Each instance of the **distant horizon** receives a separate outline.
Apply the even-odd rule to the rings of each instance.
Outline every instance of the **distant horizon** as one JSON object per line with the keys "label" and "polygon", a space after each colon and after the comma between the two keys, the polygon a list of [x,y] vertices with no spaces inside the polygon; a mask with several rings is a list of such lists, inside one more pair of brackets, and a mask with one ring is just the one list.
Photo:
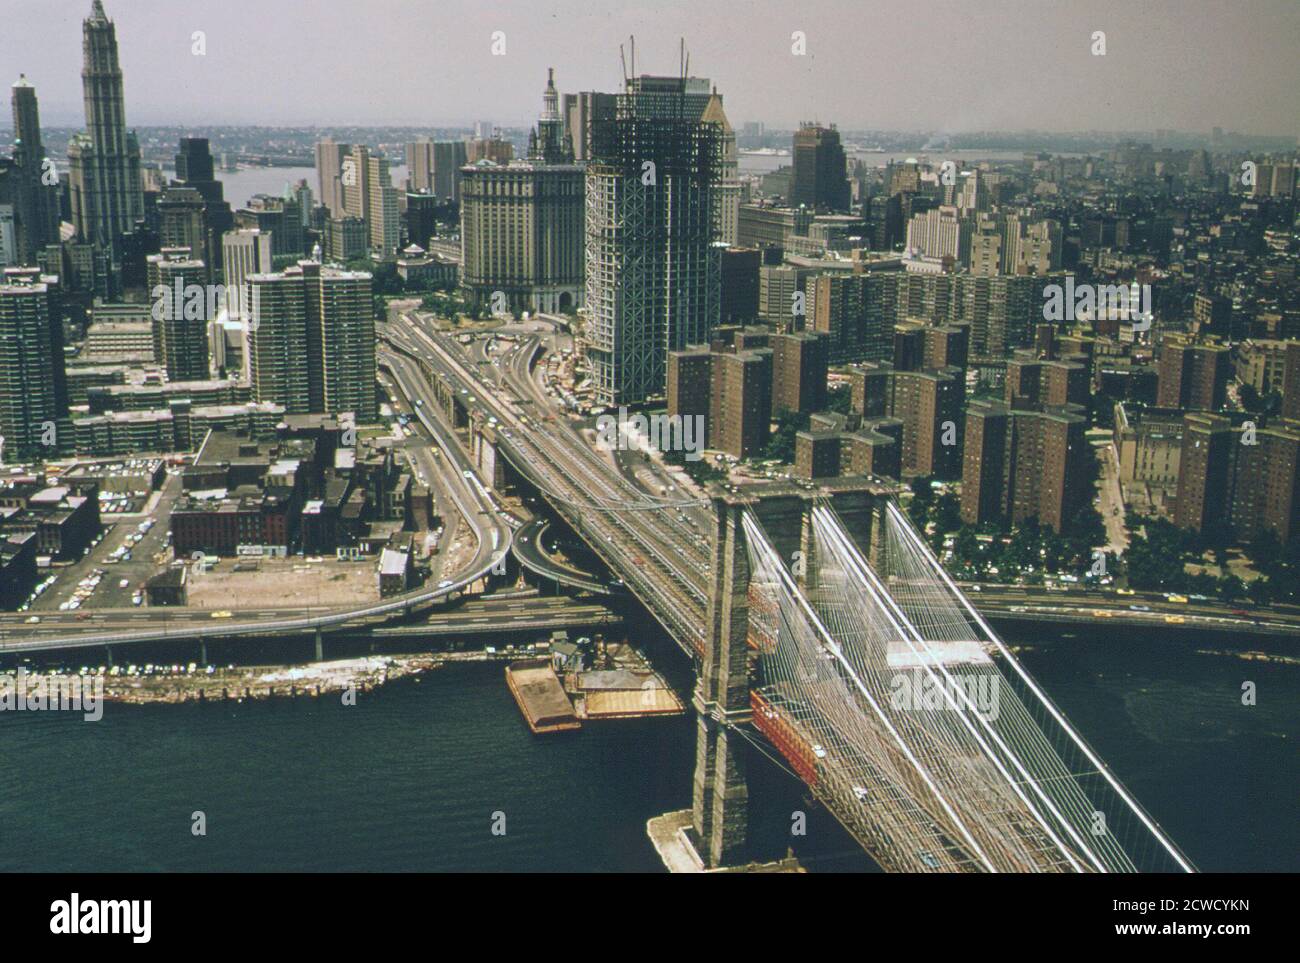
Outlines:
{"label": "distant horizon", "polygon": [[[1298,137],[1300,120],[1284,93],[1300,88],[1300,62],[1292,48],[1300,30],[1300,5],[1290,0],[1258,0],[1242,8],[1207,0],[1100,0],[1085,7],[1010,0],[973,9],[957,0],[929,0],[912,16],[881,19],[895,7],[833,0],[765,0],[703,7],[688,0],[665,0],[651,7],[637,0],[598,9],[577,0],[556,0],[510,9],[488,9],[470,0],[390,0],[370,11],[341,0],[269,4],[254,0],[104,0],[117,29],[129,127],[471,127],[477,120],[517,129],[535,122],[549,66],[561,92],[615,89],[622,74],[619,46],[636,34],[636,73],[675,73],[684,39],[692,73],[715,83],[734,128],[764,116],[773,129],[792,130],[802,119],[836,123],[843,130],[963,133],[1018,130],[1051,133],[1234,130],[1251,137]],[[46,127],[82,125],[81,24],[91,0],[9,0],[0,61],[36,86]],[[1105,33],[1105,55],[1094,53],[1096,32]]]}
{"label": "distant horizon", "polygon": [[[1088,129],[1078,128],[974,128],[963,130],[941,130],[923,127],[907,128],[858,127],[835,123],[835,127],[843,134],[871,133],[924,136],[941,132],[946,137],[998,134],[1013,136],[1036,134],[1059,136],[1132,137],[1166,131],[1177,137],[1211,136],[1214,129],[1140,128]],[[423,124],[411,123],[350,123],[346,122],[303,124],[281,123],[200,123],[173,121],[160,121],[140,124],[128,123],[128,130],[176,129],[213,130],[237,130],[244,129],[328,131],[344,129],[379,130],[430,130],[440,129],[473,131],[476,122]],[[1247,131],[1223,128],[1223,135],[1257,139],[1295,139],[1300,146],[1300,136],[1283,132]],[[42,131],[85,130],[84,122],[48,123],[42,106]],[[751,119],[747,122],[763,123],[764,133],[793,133],[798,125],[784,125]],[[535,120],[527,123],[494,125],[503,130],[527,131],[535,125]],[[13,131],[13,125],[10,120],[0,120],[0,131]],[[733,122],[737,135],[744,135],[740,123]]]}

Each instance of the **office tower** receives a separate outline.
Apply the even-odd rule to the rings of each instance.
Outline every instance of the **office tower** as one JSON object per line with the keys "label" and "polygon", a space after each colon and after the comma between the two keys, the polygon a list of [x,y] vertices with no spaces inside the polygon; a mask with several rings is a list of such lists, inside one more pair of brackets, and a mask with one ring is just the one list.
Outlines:
{"label": "office tower", "polygon": [[825,409],[827,400],[828,346],[824,337],[808,332],[773,334],[770,340],[773,356],[772,417],[787,411],[808,413]]}
{"label": "office tower", "polygon": [[58,421],[67,414],[67,397],[64,364],[61,302],[58,277],[41,274],[36,268],[7,269],[0,277],[0,437],[4,438],[0,459],[11,463],[19,458],[56,455],[47,443],[53,440],[57,446]]}
{"label": "office tower", "polygon": [[442,201],[434,194],[425,192],[407,192],[405,200],[405,210],[404,219],[405,233],[409,243],[418,245],[427,249],[431,240],[437,233],[440,214],[444,217],[455,208],[450,202]]}
{"label": "office tower", "polygon": [[[345,173],[344,162],[351,152],[351,145],[346,143],[337,143],[327,137],[318,142],[315,147],[316,166],[321,202],[329,211],[332,217],[343,217],[346,213],[344,202],[344,183]],[[350,181],[356,174],[348,173],[347,177]]]}
{"label": "office tower", "polygon": [[231,317],[242,320],[248,319],[251,309],[245,283],[250,275],[271,273],[273,267],[272,240],[271,234],[255,229],[240,229],[226,232],[222,238],[224,280],[227,311]]}
{"label": "office tower", "polygon": [[368,247],[369,234],[364,219],[346,216],[341,218],[331,218],[326,225],[326,253],[329,259],[344,262],[364,257]]}
{"label": "office tower", "polygon": [[1087,420],[1074,405],[1037,411],[1012,410],[1000,402],[976,399],[967,408],[964,452],[962,462],[962,519],[969,524],[1022,522],[1035,517],[1040,524],[1060,533],[1092,496],[1085,461],[1093,457],[1085,437]]}
{"label": "office tower", "polygon": [[209,378],[208,322],[215,319],[222,305],[213,304],[208,294],[208,270],[203,260],[192,257],[188,248],[166,249],[146,259],[147,281],[152,308],[154,358],[165,367],[169,382],[203,380]]}
{"label": "office tower", "polygon": [[312,223],[312,213],[315,207],[314,195],[306,179],[301,179],[286,191],[286,199],[291,198],[297,203],[301,217],[301,223],[304,228],[310,227]]}
{"label": "office tower", "polygon": [[[197,191],[203,198],[203,211],[207,234],[203,248],[203,256],[214,273],[222,269],[221,257],[222,253],[221,237],[234,226],[234,217],[230,206],[225,200],[223,183],[216,178],[208,138],[186,137],[180,139],[178,152],[175,156],[176,184]],[[170,242],[163,240],[164,246],[171,246]]]}
{"label": "office tower", "polygon": [[247,206],[238,210],[235,216],[236,226],[241,229],[255,229],[271,237],[273,257],[289,256],[300,257],[304,254],[305,238],[297,201],[265,194],[258,194],[250,198]]}
{"label": "office tower", "polygon": [[585,180],[583,168],[572,163],[560,130],[553,83],[549,80],[541,120],[530,136],[531,159],[504,165],[484,160],[463,169],[461,187],[461,286],[477,303],[496,309],[494,299],[498,291],[506,297],[504,308],[515,311],[569,312],[581,307],[584,294]]}
{"label": "office tower", "polygon": [[739,235],[739,217],[742,189],[739,177],[738,156],[735,133],[726,116],[721,97],[715,91],[704,111],[701,120],[717,125],[721,146],[721,161],[716,175],[715,192],[715,206],[716,218],[715,233],[717,241],[726,245],[736,245]]}
{"label": "office tower", "polygon": [[769,348],[714,352],[711,368],[711,393],[708,426],[709,447],[725,452],[737,458],[747,458],[759,454],[767,444],[770,427],[773,351]]}
{"label": "office tower", "polygon": [[382,254],[389,255],[399,248],[401,240],[400,216],[397,190],[392,185],[386,158],[370,157],[368,161],[367,178],[369,238],[371,247]]}
{"label": "office tower", "polygon": [[828,128],[803,122],[793,138],[793,175],[790,194],[790,204],[794,207],[805,206],[812,209],[831,211],[848,211],[850,204],[850,191],[846,173],[846,160],[839,134],[834,125]]}
{"label": "office tower", "polygon": [[408,195],[428,194],[436,199],[438,206],[443,207],[459,203],[462,169],[468,162],[467,144],[463,141],[444,141],[432,142],[425,140],[406,145],[406,155],[409,174],[408,179]]}
{"label": "office tower", "polygon": [[110,259],[116,271],[118,238],[132,231],[136,222],[145,215],[140,169],[140,152],[136,136],[126,130],[122,79],[114,24],[106,17],[101,0],[94,0],[91,15],[83,23],[83,85],[87,131],[75,135],[69,144],[71,216],[78,238],[110,252]]}
{"label": "office tower", "polygon": [[461,170],[468,162],[468,154],[467,145],[462,141],[441,141],[433,144],[433,170],[432,193],[441,199],[459,203],[461,198]]}
{"label": "office tower", "polygon": [[372,183],[368,178],[370,154],[368,147],[360,145],[352,145],[342,160],[344,172],[342,191],[342,204],[343,216],[360,218],[369,222],[370,203],[369,192]]}
{"label": "office tower", "polygon": [[279,403],[290,413],[329,413],[354,412],[359,421],[372,422],[378,415],[375,381],[375,338],[370,273],[325,268],[315,261],[302,261],[282,272],[250,275],[247,280],[252,301],[252,328],[250,336],[250,373],[255,400]]}
{"label": "office tower", "polygon": [[434,144],[426,138],[405,144],[405,163],[408,171],[406,188],[408,192],[434,194]]}
{"label": "office tower", "polygon": [[716,225],[714,188],[722,152],[719,125],[701,120],[711,96],[707,78],[641,76],[628,79],[618,98],[615,119],[593,128],[593,158],[586,171],[586,305],[590,313],[588,357],[591,363],[597,403],[607,405],[633,404],[664,393],[667,352],[705,341],[719,315],[720,261],[714,242]]}
{"label": "office tower", "polygon": [[721,280],[720,319],[722,324],[751,323],[759,318],[759,274],[761,266],[761,254],[757,249],[730,247],[721,252],[720,276]]}
{"label": "office tower", "polygon": [[[48,245],[59,243],[59,216],[57,184],[48,186],[43,180],[46,157],[41,135],[36,88],[21,74],[18,81],[13,84],[11,97],[14,132],[14,143],[11,166],[5,174],[10,182],[9,194],[13,208],[13,238],[6,247],[11,253],[9,260],[15,263],[34,264],[37,253]],[[5,189],[0,184],[0,200],[4,197]],[[6,263],[4,256],[0,256],[0,263]]]}
{"label": "office tower", "polygon": [[165,189],[156,204],[160,243],[162,248],[188,248],[194,258],[207,264],[211,262],[209,228],[206,216],[206,206],[203,196],[194,188],[173,186]]}
{"label": "office tower", "polygon": [[369,247],[383,254],[392,254],[400,245],[400,222],[396,189],[392,186],[386,158],[371,155],[368,148],[355,144],[343,161],[345,172],[343,187],[343,204],[344,216],[360,218],[367,223]]}
{"label": "office tower", "polygon": [[614,121],[615,116],[617,95],[603,92],[587,91],[563,96],[563,115],[567,134],[573,147],[575,160],[581,162],[592,160],[592,131],[594,126]]}
{"label": "office tower", "polygon": [[913,216],[908,225],[906,244],[909,250],[915,250],[924,256],[940,258],[951,258],[956,265],[968,264],[970,257],[971,223],[968,219],[961,217],[956,207],[942,206]]}
{"label": "office tower", "polygon": [[1231,350],[1225,345],[1195,343],[1180,336],[1169,336],[1164,342],[1159,360],[1159,379],[1157,401],[1158,407],[1211,411],[1217,410],[1225,404],[1227,384],[1231,368]]}

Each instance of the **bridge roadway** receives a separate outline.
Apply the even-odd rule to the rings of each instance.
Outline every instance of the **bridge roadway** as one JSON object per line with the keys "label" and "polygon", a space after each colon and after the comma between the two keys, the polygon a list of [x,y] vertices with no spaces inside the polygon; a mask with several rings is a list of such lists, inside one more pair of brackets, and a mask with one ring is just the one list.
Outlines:
{"label": "bridge roadway", "polygon": [[603,595],[611,594],[611,586],[583,571],[563,565],[545,551],[542,544],[542,539],[550,524],[548,518],[536,517],[517,529],[512,545],[512,552],[523,567],[537,575],[568,587]]}
{"label": "bridge roadway", "polygon": [[[454,430],[444,422],[440,405],[425,405],[425,399],[433,395],[432,389],[417,363],[406,354],[381,345],[378,356],[380,367],[392,376],[409,409],[422,419],[429,418],[439,429],[437,439],[442,446],[439,450],[420,445],[414,451],[419,461],[420,477],[441,478],[450,467],[452,478],[442,480],[469,489],[476,498],[485,498],[476,485],[470,484],[463,472],[472,469],[472,461]],[[543,551],[538,540],[547,523],[545,519],[531,519],[520,526],[511,539],[511,552],[524,568],[541,577],[573,589],[604,595],[610,594],[613,588],[595,576],[560,563]],[[491,508],[486,515],[480,510],[476,518],[466,520],[467,524],[487,529],[499,516],[516,525],[515,520],[487,499]],[[444,535],[443,544],[450,544],[450,539]],[[416,398],[420,399],[421,405],[413,404]]]}
{"label": "bridge roadway", "polygon": [[960,583],[960,587],[982,615],[1005,622],[1087,624],[1095,627],[1099,624],[1149,628],[1239,632],[1262,636],[1293,636],[1300,633],[1300,606],[1278,605],[1262,608],[1250,605],[1243,607],[1208,600],[1172,601],[1164,594],[1144,592],[1123,595],[1113,592],[1075,589],[1049,591],[1040,586],[1012,586]]}
{"label": "bridge roadway", "polygon": [[[528,479],[690,654],[698,654],[703,648],[709,566],[707,547],[699,544],[698,533],[680,519],[684,508],[697,508],[695,499],[655,499],[633,486],[608,459],[604,459],[550,409],[550,402],[528,374],[540,343],[536,338],[525,338],[504,361],[508,370],[489,380],[472,369],[470,360],[444,335],[427,329],[419,320],[406,314],[407,329],[389,329],[390,342],[415,356],[448,382],[462,405],[486,423],[494,417],[497,448],[524,478]],[[431,396],[424,404],[437,403]]]}
{"label": "bridge roadway", "polygon": [[[355,632],[346,627],[342,632],[378,638],[424,638],[441,636],[552,630],[584,626],[613,627],[622,624],[622,616],[597,601],[567,597],[508,594],[468,600],[456,606],[431,612],[425,621],[394,625],[359,626]],[[73,651],[104,646],[91,631],[80,636],[64,637],[31,633],[21,640],[7,640],[0,644],[0,655],[19,655],[40,652]],[[96,612],[93,618],[98,629],[136,625],[132,620],[140,616],[138,610],[106,610]],[[202,627],[211,620],[208,612],[188,613],[178,611],[176,615],[189,615],[192,619],[175,619],[179,623],[192,621],[195,626]],[[311,609],[287,609],[262,614],[282,619],[312,613]],[[188,629],[171,633],[178,640],[192,640],[205,634]],[[255,633],[239,632],[240,636],[251,636]]]}

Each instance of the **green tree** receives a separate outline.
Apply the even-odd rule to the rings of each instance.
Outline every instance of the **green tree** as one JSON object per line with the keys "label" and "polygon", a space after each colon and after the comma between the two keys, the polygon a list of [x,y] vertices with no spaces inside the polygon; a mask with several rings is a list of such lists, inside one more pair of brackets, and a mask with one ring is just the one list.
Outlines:
{"label": "green tree", "polygon": [[940,495],[931,508],[929,517],[934,524],[937,531],[944,533],[956,531],[962,527],[961,510],[960,500],[955,493],[949,491]]}
{"label": "green tree", "polygon": [[809,423],[809,415],[795,412],[783,412],[778,418],[778,429],[771,435],[763,456],[769,459],[777,459],[788,464],[795,460],[795,438],[798,432],[806,429]]}
{"label": "green tree", "polygon": [[1250,598],[1255,604],[1263,606],[1268,605],[1273,596],[1270,580],[1264,577],[1259,577],[1249,583],[1246,590]]}
{"label": "green tree", "polygon": [[1245,593],[1245,586],[1242,580],[1236,575],[1227,575],[1219,578],[1219,594],[1222,600],[1230,604],[1242,598]]}

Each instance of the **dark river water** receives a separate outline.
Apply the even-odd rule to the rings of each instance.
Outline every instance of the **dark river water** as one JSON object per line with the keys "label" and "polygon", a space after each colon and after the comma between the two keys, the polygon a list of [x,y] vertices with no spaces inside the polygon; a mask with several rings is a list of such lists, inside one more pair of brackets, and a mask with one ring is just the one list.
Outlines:
{"label": "dark river water", "polygon": [[[0,871],[217,870],[386,870],[657,871],[661,867],[644,831],[649,816],[689,806],[695,729],[689,717],[589,724],[580,732],[540,738],[530,735],[506,689],[500,664],[459,664],[361,696],[355,708],[328,699],[182,706],[108,706],[102,720],[91,725],[72,713],[0,712]],[[1300,731],[1300,664],[1197,653],[1219,645],[1119,637],[1095,642],[1059,638],[1020,639],[1023,661],[1086,737],[1199,867],[1205,870],[1300,870],[1300,772],[1295,751]],[[808,810],[808,832],[794,848],[814,871],[871,868],[834,820],[806,800],[796,782],[755,750],[750,752],[751,832],[758,855],[784,854],[793,810]],[[1240,704],[1244,681],[1256,683],[1257,705]],[[192,813],[204,813],[206,836],[192,834]]]}

